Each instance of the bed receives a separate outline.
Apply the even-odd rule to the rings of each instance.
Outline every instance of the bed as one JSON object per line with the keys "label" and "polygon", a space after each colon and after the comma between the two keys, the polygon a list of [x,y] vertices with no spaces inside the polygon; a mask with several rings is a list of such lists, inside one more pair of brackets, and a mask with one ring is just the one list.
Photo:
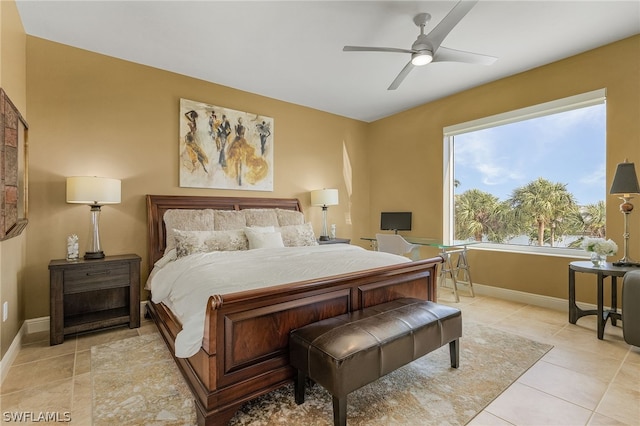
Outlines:
{"label": "bed", "polygon": [[[226,425],[243,403],[284,385],[293,379],[293,370],[288,363],[288,338],[290,330],[326,318],[404,297],[411,297],[436,301],[436,269],[443,258],[437,257],[414,262],[406,262],[334,275],[230,292],[222,294],[212,294],[202,301],[204,326],[201,343],[190,357],[176,357],[176,338],[183,329],[179,314],[174,313],[164,302],[154,302],[153,290],[146,311],[153,319],[174,357],[194,396],[199,425]],[[273,210],[286,217],[285,212],[302,212],[298,199],[147,195],[148,243],[148,262],[153,275],[155,265],[166,257],[168,231],[163,218],[167,212],[203,210],[234,211]],[[323,247],[309,249],[309,251],[329,251]]]}

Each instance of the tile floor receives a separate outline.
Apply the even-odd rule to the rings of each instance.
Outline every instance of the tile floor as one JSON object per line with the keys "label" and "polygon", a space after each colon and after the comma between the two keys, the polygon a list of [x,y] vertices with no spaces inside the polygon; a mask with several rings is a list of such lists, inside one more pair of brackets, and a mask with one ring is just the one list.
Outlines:
{"label": "tile floor", "polygon": [[[630,346],[623,341],[621,328],[607,324],[604,341],[597,340],[595,317],[582,317],[576,325],[568,324],[568,313],[482,296],[473,298],[461,296],[461,303],[451,303],[452,297],[443,289],[439,302],[462,308],[464,321],[475,321],[555,346],[547,354],[472,420],[469,425],[640,425],[640,348]],[[70,413],[71,425],[91,425],[91,411],[90,347],[94,345],[156,331],[154,323],[144,320],[140,329],[121,328],[66,338],[63,344],[50,347],[47,332],[26,336],[24,344],[0,389],[0,422],[6,422],[5,412],[47,412]],[[33,422],[37,425],[48,424],[43,422]]]}

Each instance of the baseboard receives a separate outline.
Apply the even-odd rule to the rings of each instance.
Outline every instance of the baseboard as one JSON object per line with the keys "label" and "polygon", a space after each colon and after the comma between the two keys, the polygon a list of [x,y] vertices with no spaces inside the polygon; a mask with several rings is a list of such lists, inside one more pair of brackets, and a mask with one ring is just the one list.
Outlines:
{"label": "baseboard", "polygon": [[49,331],[50,327],[50,321],[48,315],[47,317],[43,317],[31,319],[25,321],[26,327],[25,334],[31,334],[45,331]]}
{"label": "baseboard", "polygon": [[474,283],[473,286],[475,294],[480,295],[499,298],[502,299],[556,310],[568,312],[568,300],[548,296],[529,293],[508,289]]}
{"label": "baseboard", "polygon": [[16,336],[13,340],[7,351],[0,361],[0,386],[6,377],[13,362],[16,358],[21,348],[22,344],[22,337],[25,333],[27,326],[25,321],[18,332]]}
{"label": "baseboard", "polygon": [[[50,330],[50,316],[26,320],[25,323],[26,325],[25,334],[30,334]],[[146,311],[146,300],[141,302],[140,303],[140,314],[143,319]]]}
{"label": "baseboard", "polygon": [[[473,285],[475,294],[507,300],[551,309],[568,313],[568,299],[559,298],[502,288],[475,283]],[[575,302],[582,310],[596,310],[598,305],[581,302]],[[604,309],[610,309],[610,306],[604,306]]]}

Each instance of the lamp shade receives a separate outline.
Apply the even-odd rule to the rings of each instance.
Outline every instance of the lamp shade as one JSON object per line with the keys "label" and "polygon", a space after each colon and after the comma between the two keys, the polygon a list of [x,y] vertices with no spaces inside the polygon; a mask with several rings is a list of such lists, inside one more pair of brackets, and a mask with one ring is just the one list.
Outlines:
{"label": "lamp shade", "polygon": [[322,189],[318,190],[311,191],[311,205],[316,206],[329,206],[338,204],[338,189]]}
{"label": "lamp shade", "polygon": [[67,177],[66,182],[66,203],[91,204],[101,205],[108,204],[119,204],[121,201],[121,181],[117,179],[98,177],[79,176],[77,177]]}
{"label": "lamp shade", "polygon": [[610,191],[610,194],[636,194],[640,193],[640,188],[634,165],[634,163],[625,162],[617,164],[617,168]]}

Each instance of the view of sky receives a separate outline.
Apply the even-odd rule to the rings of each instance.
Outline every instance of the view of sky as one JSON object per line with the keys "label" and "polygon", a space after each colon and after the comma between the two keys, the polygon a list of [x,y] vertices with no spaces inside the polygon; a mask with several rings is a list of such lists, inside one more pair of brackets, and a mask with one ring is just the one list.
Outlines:
{"label": "view of sky", "polygon": [[541,177],[555,183],[566,184],[568,191],[572,193],[579,205],[591,204],[601,200],[608,201],[605,176],[606,120],[606,104],[587,107],[455,136],[454,141],[454,178],[460,183],[454,193],[460,194],[470,189],[477,189],[493,194],[501,200],[507,200],[511,195],[513,190]]}

